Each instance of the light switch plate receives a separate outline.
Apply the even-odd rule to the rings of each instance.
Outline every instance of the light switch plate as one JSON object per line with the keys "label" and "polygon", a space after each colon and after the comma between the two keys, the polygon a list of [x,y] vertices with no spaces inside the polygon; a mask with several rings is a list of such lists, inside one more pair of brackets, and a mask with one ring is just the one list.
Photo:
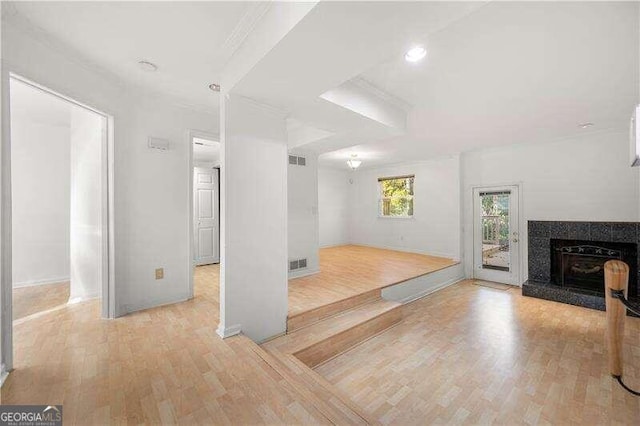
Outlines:
{"label": "light switch plate", "polygon": [[165,278],[164,277],[164,269],[162,268],[157,268],[155,271],[155,276],[156,280]]}

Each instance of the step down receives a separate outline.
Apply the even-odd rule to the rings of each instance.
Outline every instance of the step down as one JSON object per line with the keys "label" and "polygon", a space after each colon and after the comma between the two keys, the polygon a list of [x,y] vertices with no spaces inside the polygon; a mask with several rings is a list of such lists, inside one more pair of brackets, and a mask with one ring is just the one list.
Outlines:
{"label": "step down", "polygon": [[283,354],[292,354],[311,369],[394,325],[402,319],[401,303],[379,299],[368,303],[357,306],[350,310],[320,321],[294,332],[265,343],[263,347],[268,351],[276,351]]}
{"label": "step down", "polygon": [[376,420],[370,417],[347,396],[343,394],[312,369],[317,366],[384,331],[401,321],[403,316],[401,303],[377,298],[371,301],[322,319],[297,330],[264,343],[260,347],[261,356],[289,383],[308,399],[321,412],[334,424],[377,424]]}
{"label": "step down", "polygon": [[287,334],[308,326],[340,313],[354,308],[358,306],[376,301],[381,299],[381,289],[376,289],[341,300],[307,311],[287,317]]}
{"label": "step down", "polygon": [[268,364],[290,385],[329,420],[333,424],[349,424],[358,425],[377,424],[375,420],[369,417],[364,411],[348,398],[341,395],[332,385],[319,375],[304,365],[292,355],[275,354],[257,346],[256,352]]}

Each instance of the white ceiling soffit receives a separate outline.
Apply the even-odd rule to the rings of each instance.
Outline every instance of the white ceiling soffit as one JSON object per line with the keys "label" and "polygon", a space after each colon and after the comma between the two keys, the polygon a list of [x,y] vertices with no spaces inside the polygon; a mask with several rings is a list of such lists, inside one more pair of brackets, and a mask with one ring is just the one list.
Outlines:
{"label": "white ceiling soffit", "polygon": [[298,147],[322,140],[334,135],[333,133],[311,126],[293,118],[287,118],[286,123],[287,127],[288,147],[293,148]]}
{"label": "white ceiling soffit", "polygon": [[[106,70],[128,85],[174,98],[178,103],[210,111],[218,111],[218,94],[208,88],[209,83],[219,83],[222,70],[269,7],[269,2],[102,2],[3,2],[3,19],[26,30],[46,35],[48,43],[58,43],[83,56],[86,62]],[[137,63],[142,60],[151,62],[159,67],[156,72],[143,71]]]}
{"label": "white ceiling soffit", "polygon": [[[253,67],[233,88],[232,92],[269,104],[289,112],[290,116],[308,125],[333,133],[332,137],[321,139],[325,143],[333,142],[332,148],[353,145],[354,140],[346,136],[356,134],[372,135],[373,140],[388,136],[390,124],[394,135],[404,128],[403,110],[397,106],[406,102],[389,101],[396,98],[390,92],[385,96],[365,81],[356,78],[359,74],[377,64],[397,55],[402,56],[408,46],[482,6],[479,2],[320,2],[303,16]],[[343,107],[349,102],[343,97],[336,105],[319,98],[324,93],[350,81],[349,92],[374,103],[379,111],[382,105],[386,114],[374,113],[370,104],[365,108]],[[328,149],[319,147],[318,141],[313,141],[313,149],[322,152]]]}
{"label": "white ceiling soffit", "polygon": [[404,131],[406,125],[407,111],[411,109],[408,104],[377,88],[362,78],[359,77],[348,81],[335,88],[329,90],[319,96],[323,99],[385,125],[391,127]]}

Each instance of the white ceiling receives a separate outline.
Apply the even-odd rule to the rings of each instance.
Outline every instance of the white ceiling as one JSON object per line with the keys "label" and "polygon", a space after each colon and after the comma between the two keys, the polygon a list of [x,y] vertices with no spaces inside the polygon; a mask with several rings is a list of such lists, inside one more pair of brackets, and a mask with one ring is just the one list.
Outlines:
{"label": "white ceiling", "polygon": [[[632,106],[638,101],[639,55],[638,2],[319,2],[263,53],[231,90],[287,111],[295,133],[291,144],[321,153],[320,164],[343,168],[351,152],[359,153],[364,167],[425,159],[489,146],[555,140],[587,132],[626,129]],[[275,11],[268,3],[224,2],[19,2],[7,19],[26,20],[127,82],[177,98],[190,104],[216,110],[219,96],[206,87],[218,79],[240,45],[254,39],[247,36],[261,18]],[[428,58],[417,64],[407,64],[403,53],[414,44],[425,44]],[[399,105],[406,114],[406,126],[393,124],[370,112],[398,111]],[[158,73],[144,73],[136,64],[141,58],[158,64]],[[359,99],[335,100],[352,91]],[[577,126],[587,121],[596,125],[587,131]]]}
{"label": "white ceiling", "polygon": [[70,127],[71,104],[55,96],[33,87],[15,79],[11,79],[10,86],[11,120],[20,121],[27,121],[31,123],[43,124],[53,126],[59,126]]}
{"label": "white ceiling", "polygon": [[[17,2],[3,2],[4,18],[17,22],[25,22],[42,30],[58,42],[78,52],[91,62],[111,72],[127,83],[170,96],[182,103],[195,107],[212,110],[218,110],[218,95],[207,88],[210,83],[218,82],[221,70],[264,10],[264,4],[253,2],[39,2],[21,1]],[[158,65],[158,72],[143,72],[137,64],[142,59]]]}
{"label": "white ceiling", "polygon": [[[483,7],[422,40],[428,51],[427,59],[417,64],[406,63],[400,51],[391,60],[379,64],[361,73],[361,78],[413,105],[408,117],[406,134],[367,144],[362,144],[321,156],[319,164],[346,169],[346,160],[353,151],[363,158],[363,167],[427,158],[495,145],[556,140],[585,133],[627,129],[632,109],[639,98],[639,45],[638,4],[633,2],[610,3],[602,2],[553,2],[519,3],[496,2]],[[579,123],[596,123],[587,130],[579,128]]]}

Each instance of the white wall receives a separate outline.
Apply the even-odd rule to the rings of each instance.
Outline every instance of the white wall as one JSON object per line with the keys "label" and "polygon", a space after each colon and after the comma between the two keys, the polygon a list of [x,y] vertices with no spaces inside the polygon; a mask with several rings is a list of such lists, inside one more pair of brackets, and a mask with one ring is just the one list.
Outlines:
{"label": "white wall", "polygon": [[[2,46],[3,79],[8,78],[7,72],[11,71],[113,116],[115,125],[114,153],[115,259],[116,310],[118,314],[189,298],[189,276],[191,271],[188,247],[190,233],[189,180],[189,153],[192,148],[188,136],[188,130],[193,129],[215,134],[218,130],[217,114],[201,112],[175,105],[165,98],[150,96],[123,85],[113,77],[86,64],[74,54],[37,36],[3,23]],[[171,140],[171,147],[167,152],[147,149],[148,135]],[[165,267],[165,280],[155,280],[154,271],[158,267]]]}
{"label": "white wall", "polygon": [[[369,170],[359,170],[352,173],[353,183],[350,187],[351,212],[349,225],[351,243],[460,259],[460,199],[459,156],[453,156],[430,161],[409,163]],[[402,175],[415,174],[414,199],[414,218],[381,218],[378,214],[379,193],[378,178]]]}
{"label": "white wall", "polygon": [[593,134],[557,142],[511,146],[464,153],[462,159],[464,223],[465,273],[471,277],[472,269],[473,237],[472,232],[472,186],[481,186],[520,183],[522,187],[523,222],[520,242],[524,257],[520,264],[527,265],[527,244],[526,225],[528,220],[591,221],[638,221],[639,214],[638,207],[639,182],[638,169],[630,167],[628,157],[628,133],[615,133]]}
{"label": "white wall", "polygon": [[322,167],[318,169],[318,207],[319,229],[319,243],[320,247],[326,247],[349,244],[349,186],[350,172]]}
{"label": "white wall", "polygon": [[257,342],[286,331],[287,303],[287,154],[285,117],[267,108],[241,97],[231,95],[229,99],[222,98],[221,107],[221,270],[220,282],[221,290],[220,323],[218,334],[225,337],[242,332]]}
{"label": "white wall", "polygon": [[289,260],[307,258],[307,268],[296,270],[289,272],[289,277],[292,278],[311,274],[319,271],[319,234],[318,211],[318,173],[317,154],[301,150],[289,150],[289,155],[301,156],[306,159],[306,166],[288,165],[288,246]]}
{"label": "white wall", "polygon": [[106,119],[100,115],[74,105],[71,109],[70,142],[70,163],[71,170],[70,183],[66,181],[65,186],[70,186],[70,301],[78,301],[98,297],[101,293],[103,252],[103,238],[107,237],[102,230],[103,210],[102,189],[103,131],[106,135]]}
{"label": "white wall", "polygon": [[46,123],[39,123],[22,116],[14,120],[11,131],[12,143],[12,197],[13,283],[14,287],[29,285],[69,281],[70,249],[70,132],[69,125],[57,125]]}

